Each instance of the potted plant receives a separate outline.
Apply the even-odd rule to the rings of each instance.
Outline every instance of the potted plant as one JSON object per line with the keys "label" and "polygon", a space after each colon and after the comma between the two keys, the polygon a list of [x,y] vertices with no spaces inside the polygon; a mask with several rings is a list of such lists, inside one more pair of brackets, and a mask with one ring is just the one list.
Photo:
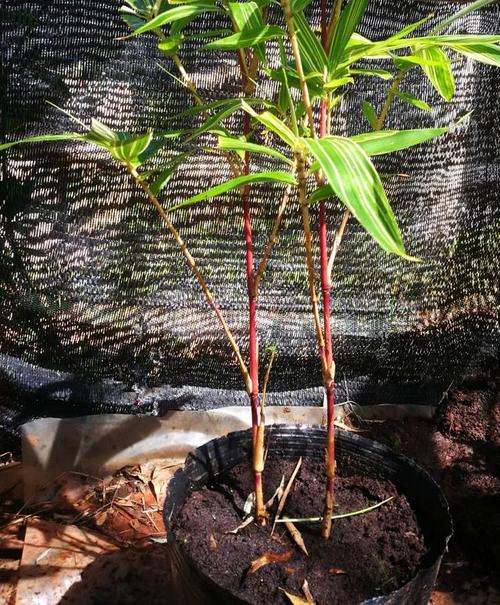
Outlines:
{"label": "potted plant", "polygon": [[[209,578],[208,566],[218,550],[221,536],[236,536],[226,548],[235,549],[247,528],[233,527],[235,533],[225,534],[228,524],[205,526],[206,536],[197,525],[195,539],[188,538],[190,520],[206,482],[220,482],[218,477],[249,455],[252,461],[252,485],[238,475],[229,480],[238,485],[237,496],[254,494],[242,508],[257,524],[251,539],[271,539],[267,520],[270,513],[289,530],[291,541],[274,553],[268,549],[238,567],[226,583],[218,579],[229,602],[264,602],[255,585],[258,570],[280,569],[279,581],[293,586],[287,598],[297,600],[297,577],[313,573],[308,562],[288,573],[282,565],[297,555],[308,557],[308,539],[318,545],[318,531],[309,529],[305,540],[297,523],[320,524],[322,540],[329,540],[334,513],[336,474],[334,417],[335,375],[330,303],[332,265],[351,214],[383,249],[406,260],[419,261],[406,253],[400,231],[372,157],[405,149],[446,133],[451,126],[401,130],[383,130],[385,118],[395,98],[424,110],[429,106],[401,88],[409,70],[420,70],[445,100],[453,98],[454,84],[449,51],[492,65],[500,65],[499,35],[446,35],[441,32],[456,19],[493,1],[478,0],[421,35],[429,18],[413,23],[384,40],[371,41],[356,32],[369,0],[334,1],[330,8],[322,1],[319,37],[304,15],[307,0],[281,0],[278,15],[269,1],[222,2],[201,0],[175,4],[156,0],[128,0],[122,15],[132,30],[131,36],[156,34],[160,52],[174,63],[179,79],[191,93],[195,105],[176,117],[199,117],[201,124],[181,131],[133,134],[114,131],[95,119],[85,132],[46,135],[5,143],[0,149],[31,141],[82,140],[105,149],[124,167],[156,211],[177,244],[223,330],[240,369],[253,414],[251,434],[235,434],[197,450],[173,482],[166,508],[167,527],[175,528],[185,544],[189,543],[191,560]],[[289,474],[288,489],[277,490],[277,498],[266,498],[262,481],[265,458],[265,394],[274,356],[271,350],[263,386],[259,389],[259,358],[256,315],[259,286],[286,208],[294,207],[302,222],[309,293],[327,406],[327,430],[275,429],[266,447],[285,458],[310,455],[313,467],[326,449],[324,504],[313,516],[302,510],[298,519],[281,518],[293,481],[300,482],[296,468],[280,467],[278,474]],[[239,193],[243,213],[248,309],[248,357],[243,352],[213,295],[202,270],[174,223],[176,210],[218,198],[233,189]],[[436,539],[423,527],[410,554],[412,574],[393,580],[388,568],[373,577],[388,577],[378,586],[371,584],[350,598],[347,584],[339,603],[374,596],[368,590],[383,594],[396,587],[398,603],[409,591],[415,601],[425,603],[450,532],[442,496],[423,471],[385,449],[353,436],[340,435],[339,463],[360,473],[364,468],[376,475],[387,465],[386,475],[404,492],[422,525],[422,518],[435,527]],[[237,53],[241,74],[241,94],[205,102],[181,61],[183,43],[199,40],[204,52],[225,51]],[[215,153],[232,172],[232,178],[172,206],[161,200],[166,185],[197,143],[203,149],[208,134],[216,137]],[[386,98],[378,112],[366,100],[361,105],[371,130],[348,138],[334,128],[344,99],[359,78],[372,77],[388,82]],[[275,208],[275,218],[259,263],[255,267],[250,200],[256,183],[272,183],[284,189]],[[330,579],[344,575],[360,584],[360,573],[356,574],[353,556],[350,570],[320,561],[319,581],[310,579],[314,598],[322,582],[328,588]],[[198,34],[188,33],[191,20],[216,12],[227,19],[227,27]],[[173,140],[181,138],[186,148],[158,170],[149,170],[148,163]],[[327,215],[328,201],[335,199],[346,207],[328,251]],[[311,215],[319,205],[319,255],[322,311],[317,290]],[[395,497],[391,494],[372,505],[339,513],[362,526],[363,512],[380,508]],[[251,166],[251,153],[281,163],[280,170],[255,172]],[[258,79],[274,82],[278,98],[259,98]],[[266,588],[266,602],[280,602],[279,584]],[[437,503],[433,514],[426,513],[418,490]],[[242,115],[241,126],[236,132],[226,126],[228,117]],[[298,491],[317,479],[317,468],[309,471]],[[402,512],[392,504],[382,514],[391,519]],[[263,130],[272,137],[271,145],[255,142]],[[271,471],[271,491],[280,483]],[[227,483],[225,496],[237,498]],[[396,494],[378,486],[375,493]],[[310,599],[307,582],[303,587],[305,599]],[[295,511],[290,495],[288,513]],[[424,543],[429,552],[420,560]],[[198,549],[197,561],[193,559],[193,547]],[[399,588],[413,573],[414,579]]]}

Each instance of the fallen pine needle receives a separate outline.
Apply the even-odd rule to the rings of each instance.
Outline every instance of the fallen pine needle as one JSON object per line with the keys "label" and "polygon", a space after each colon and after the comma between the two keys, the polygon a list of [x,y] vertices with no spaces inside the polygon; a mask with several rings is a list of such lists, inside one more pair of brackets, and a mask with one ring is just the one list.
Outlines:
{"label": "fallen pine needle", "polygon": [[291,559],[293,555],[293,550],[289,550],[281,553],[273,553],[269,552],[262,555],[256,559],[252,562],[246,575],[251,575],[264,566],[271,563],[285,562]]}
{"label": "fallen pine needle", "polygon": [[[266,508],[270,508],[273,504],[276,497],[280,498],[283,492],[284,480],[284,476],[283,476],[279,486],[275,491],[273,495],[265,504]],[[233,530],[226,531],[225,534],[236,534],[242,529],[248,526],[254,520],[254,516],[250,515],[237,527]]]}
{"label": "fallen pine needle", "polygon": [[308,603],[314,605],[315,602],[312,594],[309,588],[309,586],[307,580],[308,579],[304,579],[304,581],[302,587],[303,592],[306,598]]}
{"label": "fallen pine needle", "polygon": [[[279,517],[285,505],[287,497],[302,463],[302,457],[300,457],[298,461],[282,495],[279,502],[271,532],[271,536],[274,532],[275,526],[279,519]],[[293,522],[293,520],[286,520]]]}
{"label": "fallen pine needle", "polygon": [[240,525],[233,530],[226,531],[225,533],[228,534],[236,534],[242,529],[249,525],[249,524],[253,522],[254,518],[253,516],[249,516],[248,518],[243,521]]}
{"label": "fallen pine needle", "polygon": [[295,542],[302,552],[308,556],[309,556],[308,552],[301,534],[300,532],[291,521],[286,520],[285,525],[292,537]]}
{"label": "fallen pine needle", "polygon": [[[388,498],[369,507],[355,511],[347,513],[332,515],[331,519],[335,520],[361,515],[369,512],[387,503],[395,498],[395,495]],[[297,518],[291,518],[284,517],[284,518],[275,520],[275,523],[284,523],[288,522],[297,523],[306,522],[313,523],[322,521],[323,517]]]}
{"label": "fallen pine needle", "polygon": [[311,602],[306,599],[303,597],[289,593],[282,589],[284,593],[289,600],[293,605],[311,605]]}

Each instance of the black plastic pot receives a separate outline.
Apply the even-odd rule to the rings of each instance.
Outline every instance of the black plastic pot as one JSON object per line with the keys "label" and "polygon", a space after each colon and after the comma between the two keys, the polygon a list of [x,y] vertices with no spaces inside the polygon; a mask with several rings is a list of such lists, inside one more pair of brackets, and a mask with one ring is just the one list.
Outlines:
{"label": "black plastic pot", "polygon": [[[346,468],[350,471],[387,478],[406,496],[417,518],[428,547],[427,553],[417,574],[402,587],[388,594],[364,601],[361,605],[427,605],[448,542],[452,534],[452,525],[447,502],[440,489],[429,474],[408,458],[396,453],[386,446],[355,434],[336,430],[336,456],[338,469]],[[175,535],[172,529],[172,523],[190,491],[206,484],[216,482],[219,475],[250,456],[251,446],[251,431],[238,431],[206,443],[188,456],[184,468],[178,471],[170,482],[164,509],[164,518],[169,542],[175,542]],[[270,452],[294,460],[299,456],[324,459],[325,429],[317,427],[274,425],[272,429],[272,437],[269,441]],[[214,603],[231,605],[248,603],[229,591],[217,585],[193,566],[192,561],[186,560],[190,566],[215,597]]]}

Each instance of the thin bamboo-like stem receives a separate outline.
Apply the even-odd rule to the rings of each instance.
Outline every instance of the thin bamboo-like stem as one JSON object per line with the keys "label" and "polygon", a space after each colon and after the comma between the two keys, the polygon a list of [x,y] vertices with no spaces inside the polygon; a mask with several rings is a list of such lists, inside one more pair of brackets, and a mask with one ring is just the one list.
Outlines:
{"label": "thin bamboo-like stem", "polygon": [[299,45],[293,21],[293,17],[290,0],[281,0],[281,4],[287,27],[290,43],[295,61],[295,66],[300,84],[301,93],[307,117],[311,138],[316,138],[316,130],[314,120],[314,116],[302,63]]}
{"label": "thin bamboo-like stem", "polygon": [[316,282],[314,266],[314,259],[312,247],[312,237],[309,208],[307,197],[307,186],[306,179],[305,158],[301,152],[297,152],[296,156],[298,183],[299,202],[300,206],[304,235],[304,245],[308,277],[309,293],[312,312],[315,326],[316,338],[320,356],[323,376],[327,374],[327,366],[325,354],[325,344],[321,324],[316,286]]}
{"label": "thin bamboo-like stem", "polygon": [[[255,291],[258,293],[260,283],[269,260],[273,247],[275,243],[282,219],[289,201],[292,185],[288,185],[286,188],[279,207],[270,233],[262,254],[260,262],[255,273]],[[294,172],[295,170],[295,164],[294,166]]]}
{"label": "thin bamboo-like stem", "polygon": [[[323,313],[323,326],[325,345],[325,360],[327,367],[327,372],[323,374],[323,385],[325,390],[327,409],[327,444],[325,457],[326,475],[326,486],[322,527],[322,534],[323,538],[329,538],[331,533],[333,506],[334,508],[335,454],[335,429],[334,425],[335,411],[335,383],[333,355],[333,343],[331,325],[331,275],[328,270],[328,234],[326,214],[326,201],[320,201],[319,222],[320,279],[322,291]],[[321,0],[321,43],[326,53],[328,50],[328,33],[326,0]],[[322,98],[320,105],[320,138],[328,135],[328,99]],[[336,8],[334,4],[331,23],[335,23],[334,17]]]}
{"label": "thin bamboo-like stem", "polygon": [[229,343],[237,359],[247,392],[251,394],[252,388],[252,383],[249,372],[237,343],[227,322],[215,301],[213,296],[200,269],[184,241],[170,219],[167,212],[160,203],[157,197],[133,166],[129,165],[128,170],[130,174],[145,193],[176,242],[187,263],[195,277],[209,305],[212,309],[223,329]]}

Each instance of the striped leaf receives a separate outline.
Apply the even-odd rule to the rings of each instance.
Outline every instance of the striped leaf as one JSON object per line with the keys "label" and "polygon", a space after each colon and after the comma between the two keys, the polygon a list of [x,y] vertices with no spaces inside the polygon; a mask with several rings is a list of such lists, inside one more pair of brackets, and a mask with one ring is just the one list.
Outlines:
{"label": "striped leaf", "polygon": [[375,156],[405,149],[425,142],[441,135],[448,131],[448,127],[439,127],[437,128],[398,130],[388,130],[369,132],[350,137],[351,140],[356,142],[364,151],[369,156]]}
{"label": "striped leaf", "polygon": [[294,148],[297,143],[297,137],[287,125],[272,113],[267,111],[260,113],[255,112],[249,105],[242,101],[242,108],[253,117],[262,124],[269,130],[273,132],[283,140],[288,145],[293,148]]}
{"label": "striped leaf", "polygon": [[[253,1],[248,1],[246,2],[230,2],[228,5],[229,11],[234,24],[236,25],[237,31],[241,32],[256,31],[264,27],[264,23],[262,19],[261,10],[258,4]],[[265,45],[261,43],[255,46],[255,51],[262,62],[266,62]]]}
{"label": "striped leaf", "polygon": [[395,96],[396,96],[407,103],[420,109],[426,111],[431,111],[432,109],[426,101],[419,99],[414,95],[412,93],[399,91],[394,91]]}
{"label": "striped leaf", "polygon": [[296,184],[295,178],[289,173],[276,171],[272,172],[268,172],[254,173],[237,177],[207,190],[180,203],[170,208],[169,212],[179,208],[189,206],[220,195],[234,189],[243,187],[247,184],[265,182],[281,182],[289,184]]}
{"label": "striped leaf", "polygon": [[317,36],[312,29],[310,25],[302,13],[296,13],[293,18],[296,30],[300,53],[306,74],[312,72],[316,72],[323,74],[328,65],[328,60],[323,48]]}
{"label": "striped leaf", "polygon": [[455,93],[455,83],[450,60],[446,53],[440,47],[425,48],[417,52],[416,55],[429,62],[421,64],[421,67],[435,89],[446,101],[450,101]]}
{"label": "striped leaf", "polygon": [[397,222],[388,201],[380,178],[372,162],[361,146],[350,139],[337,136],[331,136],[317,140],[303,139],[313,155],[318,161],[329,183],[336,195],[371,236],[385,250],[410,260],[417,260],[406,254]]}
{"label": "striped leaf", "polygon": [[239,151],[246,151],[266,155],[277,158],[293,166],[293,161],[288,158],[283,154],[276,150],[262,145],[249,142],[238,138],[219,136],[218,144],[221,149]]}
{"label": "striped leaf", "polygon": [[470,13],[478,10],[488,5],[498,2],[498,0],[477,0],[464,7],[449,17],[437,24],[431,31],[432,34],[436,33],[446,28],[454,22]]}
{"label": "striped leaf", "polygon": [[76,133],[66,133],[62,134],[54,134],[38,135],[17,140],[8,142],[0,145],[0,151],[3,151],[15,146],[23,144],[36,143],[50,142],[57,141],[80,140],[85,140],[85,135],[80,134]]}
{"label": "striped leaf", "polygon": [[468,46],[460,45],[450,45],[449,48],[465,56],[473,59],[479,62],[498,67],[500,67],[500,46],[493,44],[473,44]]}
{"label": "striped leaf", "polygon": [[411,48],[417,51],[423,48],[436,47],[449,47],[455,45],[462,46],[466,48],[480,44],[495,44],[500,42],[500,35],[469,35],[448,35],[407,38],[392,40],[390,38],[386,40],[355,45],[351,47],[348,58],[344,60],[343,65],[349,65],[362,58],[372,58],[386,52],[404,48]]}
{"label": "striped leaf", "polygon": [[339,64],[347,44],[366,10],[369,0],[350,0],[342,11],[332,35],[329,53],[329,66],[331,75]]}
{"label": "striped leaf", "polygon": [[161,13],[151,20],[134,30],[129,37],[139,35],[159,28],[167,24],[186,19],[190,19],[208,12],[221,12],[221,9],[217,7],[211,2],[194,2],[180,5]]}
{"label": "striped leaf", "polygon": [[280,27],[272,25],[267,25],[250,31],[240,32],[234,34],[211,42],[202,47],[205,49],[220,50],[236,50],[242,48],[246,48],[253,47],[265,41],[286,35],[286,32]]}
{"label": "striped leaf", "polygon": [[384,80],[391,80],[394,76],[390,71],[382,69],[372,69],[364,68],[354,69],[354,68],[348,71],[353,75],[377,77]]}
{"label": "striped leaf", "polygon": [[151,131],[142,135],[124,135],[120,137],[120,142],[108,146],[107,148],[112,156],[119,161],[137,167],[142,164],[139,157],[149,146],[152,140],[153,135]]}

